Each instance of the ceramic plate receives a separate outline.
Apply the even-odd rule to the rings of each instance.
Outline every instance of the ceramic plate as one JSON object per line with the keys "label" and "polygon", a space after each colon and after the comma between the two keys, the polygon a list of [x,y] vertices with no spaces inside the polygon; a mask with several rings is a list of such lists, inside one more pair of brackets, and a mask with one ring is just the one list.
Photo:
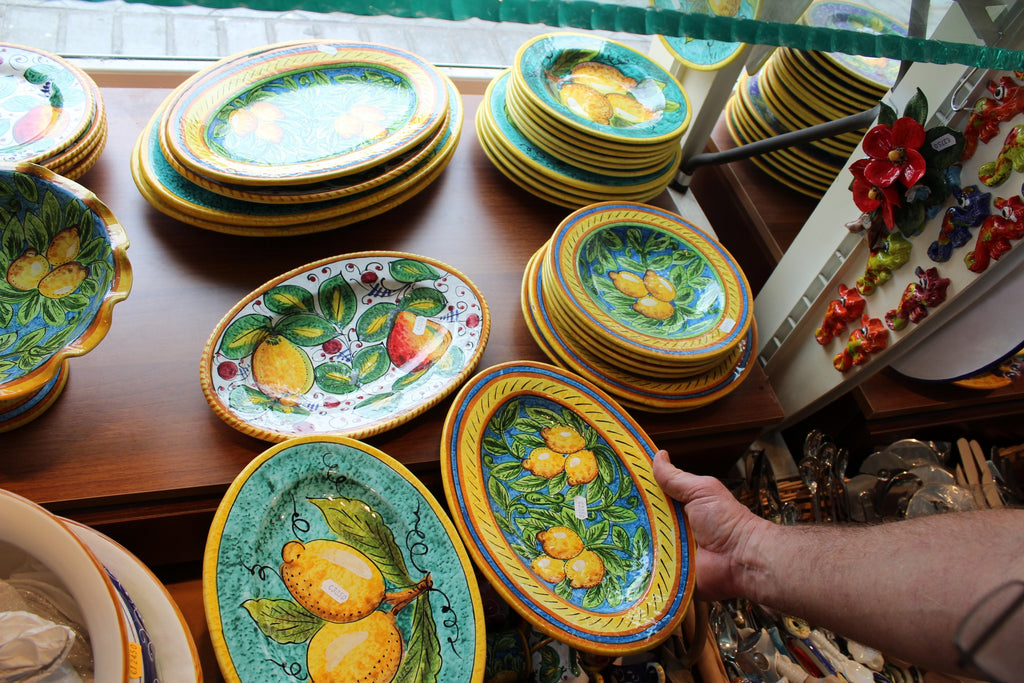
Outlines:
{"label": "ceramic plate", "polygon": [[745,276],[731,255],[715,240],[677,215],[643,204],[605,202],[581,209],[568,216],[553,234],[547,264],[578,319],[612,340],[627,353],[662,361],[697,362],[726,352],[746,335],[753,317],[752,301]]}
{"label": "ceramic plate", "polygon": [[[892,35],[907,36],[908,30],[906,25],[874,9],[857,3],[838,0],[823,0],[810,5],[802,18],[803,23],[812,26],[869,33],[879,35]],[[828,57],[834,61],[853,76],[869,84],[885,88],[891,87],[898,75],[900,64],[899,60],[851,55],[840,53],[828,53]]]}
{"label": "ceramic plate", "polygon": [[217,325],[204,348],[199,375],[204,394],[214,412],[237,430],[272,442],[310,433],[335,433],[357,438],[376,434],[413,419],[453,391],[475,368],[486,344],[490,326],[489,311],[478,288],[461,273],[434,259],[401,252],[359,252],[321,260],[289,271],[258,288],[233,307]]}
{"label": "ceramic plate", "polygon": [[689,122],[691,111],[687,96],[673,76],[646,56],[622,44],[593,35],[566,32],[541,35],[526,42],[518,51],[513,66],[518,80],[526,87],[532,101],[559,120],[600,139],[643,144],[653,144],[681,137]]}
{"label": "ceramic plate", "polygon": [[59,57],[40,50],[6,43],[0,43],[0,162],[43,161],[72,144],[90,126],[94,113],[94,100],[89,77],[76,67]]}
{"label": "ceramic plate", "polygon": [[415,55],[385,46],[322,40],[282,44],[233,59],[222,60],[182,90],[161,121],[164,151],[198,174],[214,180],[242,184],[302,184],[352,174],[410,150],[428,138],[440,124],[447,110],[446,86],[439,71]]}
{"label": "ceramic plate", "polygon": [[0,433],[6,432],[27,424],[41,415],[48,410],[60,395],[65,387],[68,375],[68,362],[66,358],[61,364],[56,374],[52,379],[37,390],[22,397],[0,401]]}
{"label": "ceramic plate", "polygon": [[613,656],[648,650],[666,638],[681,621],[691,599],[693,543],[680,505],[666,496],[653,480],[652,461],[656,448],[639,426],[605,393],[584,380],[555,367],[537,363],[515,362],[494,366],[470,380],[455,399],[444,426],[441,447],[442,474],[450,511],[479,568],[503,597],[536,628],[579,650]]}
{"label": "ceramic plate", "polygon": [[529,331],[543,351],[552,361],[577,373],[614,395],[630,407],[648,412],[676,412],[694,409],[723,398],[740,386],[752,370],[752,351],[757,348],[756,325],[752,324],[747,336],[739,345],[740,354],[701,375],[678,380],[654,379],[630,373],[608,362],[608,356],[594,353],[592,347],[574,346],[567,341],[566,335],[558,330],[545,304],[541,290],[541,273],[538,266],[543,253],[538,252],[528,267],[524,278],[522,298],[523,314]]}
{"label": "ceramic plate", "polygon": [[146,680],[202,682],[202,675],[197,651],[188,626],[178,607],[164,586],[141,561],[115,541],[92,528],[64,518],[63,523],[84,542],[130,597],[145,624],[155,662],[155,676]]}
{"label": "ceramic plate", "polygon": [[[436,499],[411,472],[388,455],[361,442],[340,437],[302,437],[275,446],[254,459],[231,484],[212,521],[203,566],[204,605],[218,663],[227,681],[364,680],[359,664],[380,666],[392,675],[378,680],[439,682],[483,680],[485,653],[481,603],[474,572],[461,540]],[[337,661],[333,679],[322,672]]]}
{"label": "ceramic plate", "polygon": [[[744,43],[700,39],[685,37],[659,36],[661,41],[675,59],[687,67],[699,70],[714,70],[722,68],[733,61],[742,51]],[[650,0],[651,5],[657,8],[686,12],[701,11],[708,14],[718,14],[738,19],[753,19],[757,16],[760,0],[742,0],[738,2],[710,3],[705,0]],[[717,12],[715,6],[719,8]]]}

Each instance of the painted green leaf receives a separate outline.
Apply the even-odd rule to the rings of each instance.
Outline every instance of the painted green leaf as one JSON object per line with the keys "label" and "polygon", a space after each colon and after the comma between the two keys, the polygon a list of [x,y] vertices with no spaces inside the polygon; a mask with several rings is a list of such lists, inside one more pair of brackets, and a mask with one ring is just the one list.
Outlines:
{"label": "painted green leaf", "polygon": [[321,618],[311,613],[293,600],[261,598],[244,601],[242,605],[251,616],[262,633],[276,642],[283,644],[301,643],[306,642],[321,628],[325,621]]}
{"label": "painted green leaf", "polygon": [[335,336],[336,330],[328,321],[315,314],[299,313],[284,318],[275,324],[274,331],[298,346],[313,346],[322,344]]}
{"label": "painted green leaf", "polygon": [[319,508],[332,532],[345,542],[365,554],[378,568],[390,583],[397,586],[410,586],[413,582],[407,572],[405,561],[396,543],[392,532],[383,519],[374,509],[362,500],[339,496],[331,499],[311,499],[311,502]]}
{"label": "painted green leaf", "polygon": [[25,236],[29,245],[35,249],[39,254],[44,254],[49,243],[50,237],[45,225],[39,215],[35,213],[27,213],[24,220],[25,230]]}
{"label": "painted green leaf", "polygon": [[12,175],[17,193],[27,201],[33,203],[38,202],[38,188],[31,176],[20,172],[14,172]]}
{"label": "painted green leaf", "polygon": [[489,435],[485,435],[482,441],[482,448],[493,455],[498,455],[496,456],[511,454],[508,447],[504,440]]}
{"label": "painted green leaf", "polygon": [[409,291],[398,303],[399,309],[413,312],[427,317],[434,316],[442,312],[447,307],[447,299],[442,293],[434,289],[426,287],[421,287]]}
{"label": "painted green leaf", "polygon": [[61,228],[61,216],[62,214],[59,201],[52,191],[47,190],[44,195],[40,208],[40,213],[44,228],[49,235],[55,235]]}
{"label": "painted green leaf", "polygon": [[259,344],[271,334],[272,328],[272,322],[269,317],[256,314],[248,314],[233,321],[227,328],[222,337],[219,352],[229,359],[237,360],[251,355]]}
{"label": "painted green leaf", "polygon": [[41,301],[42,297],[37,294],[25,300],[22,304],[17,313],[17,321],[20,326],[27,327],[28,323],[36,317],[40,313],[41,307]]}
{"label": "painted green leaf", "polygon": [[521,492],[534,492],[542,490],[548,486],[549,482],[548,478],[543,477],[531,474],[520,478],[511,483],[509,487]]}
{"label": "painted green leaf", "polygon": [[55,327],[64,323],[66,318],[66,311],[61,302],[43,297],[41,300],[41,312],[43,320],[49,325]]}
{"label": "painted green leaf", "polygon": [[441,277],[440,273],[430,265],[417,260],[409,259],[398,259],[389,263],[389,271],[393,279],[405,283],[410,283],[428,280],[436,280]]}
{"label": "painted green leaf", "polygon": [[271,289],[264,294],[263,299],[267,307],[276,314],[283,315],[302,313],[312,313],[314,309],[314,302],[312,294],[304,288],[296,285],[282,284]]}
{"label": "painted green leaf", "polygon": [[581,605],[586,609],[593,609],[604,603],[604,598],[600,584],[589,589],[585,592],[581,601]]}
{"label": "painted green leaf", "polygon": [[449,376],[458,374],[465,366],[465,357],[463,352],[459,347],[452,345],[440,360],[435,365],[437,372]]}
{"label": "painted green leaf", "polygon": [[341,362],[327,362],[314,367],[314,379],[318,387],[328,393],[341,395],[355,391],[358,387],[353,370],[349,365]]}
{"label": "painted green leaf", "polygon": [[526,448],[532,450],[532,449],[546,446],[544,440],[536,434],[524,433],[517,433],[512,437],[514,441],[521,444]]}
{"label": "painted green leaf", "polygon": [[412,683],[436,683],[442,663],[439,640],[436,631],[436,627],[430,607],[429,592],[418,596],[411,607],[412,611],[410,627],[411,632],[406,645],[406,650],[394,680]]}
{"label": "painted green leaf", "polygon": [[511,498],[508,491],[500,480],[493,477],[487,480],[487,489],[491,502],[492,507],[503,513],[511,507],[512,503]]}
{"label": "painted green leaf", "polygon": [[359,339],[367,343],[372,343],[384,340],[390,332],[392,326],[394,315],[397,311],[397,307],[394,303],[382,302],[369,307],[359,318],[356,324],[356,331]]}
{"label": "painted green leaf", "polygon": [[603,543],[606,539],[611,528],[609,522],[602,520],[587,527],[584,540],[585,546],[589,547],[598,543]]}
{"label": "painted green leaf", "polygon": [[499,464],[492,468],[490,472],[492,476],[503,481],[509,481],[522,474],[523,470],[520,463],[511,461]]}
{"label": "painted green leaf", "polygon": [[497,433],[501,434],[509,430],[514,423],[518,415],[519,409],[519,403],[516,399],[505,404],[495,415],[490,421],[488,426]]}
{"label": "painted green leaf", "polygon": [[616,506],[610,506],[603,510],[604,516],[611,521],[621,523],[629,523],[637,520],[637,515],[635,511],[626,507]]}
{"label": "painted green leaf", "polygon": [[324,281],[319,288],[318,295],[321,310],[325,317],[341,327],[348,326],[354,317],[357,307],[357,298],[350,285],[343,275],[336,275]]}
{"label": "painted green leaf", "polygon": [[407,388],[424,377],[432,368],[428,367],[415,373],[403,375],[396,379],[391,388],[395,391],[400,391]]}
{"label": "painted green leaf", "polygon": [[391,361],[382,343],[371,346],[365,347],[356,353],[353,358],[353,368],[356,373],[360,384],[366,384],[382,377],[391,368]]}
{"label": "painted green leaf", "polygon": [[229,395],[228,402],[229,407],[232,411],[241,415],[254,415],[262,413],[269,409],[274,400],[256,389],[242,385],[240,385],[233,390]]}
{"label": "painted green leaf", "polygon": [[0,334],[0,352],[4,351],[13,344],[17,337],[17,333],[12,331]]}
{"label": "painted green leaf", "polygon": [[400,394],[393,392],[387,392],[385,393],[377,394],[369,397],[363,401],[354,406],[354,410],[370,407],[393,400],[395,396]]}

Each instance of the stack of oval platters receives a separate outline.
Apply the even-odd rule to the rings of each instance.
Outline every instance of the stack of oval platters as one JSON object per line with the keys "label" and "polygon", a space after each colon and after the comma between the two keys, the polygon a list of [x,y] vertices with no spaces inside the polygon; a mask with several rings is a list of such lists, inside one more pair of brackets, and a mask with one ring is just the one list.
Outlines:
{"label": "stack of oval platters", "polygon": [[0,163],[32,162],[70,179],[77,179],[93,166],[104,148],[107,135],[107,120],[102,96],[95,82],[82,70],[60,57],[38,49],[7,43],[0,43]]}
{"label": "stack of oval platters", "polygon": [[225,58],[187,80],[167,97],[139,136],[132,154],[132,172],[140,192],[156,209],[183,222],[213,231],[254,236],[303,234],[338,228],[388,211],[425,189],[447,166],[459,141],[463,117],[461,98],[452,83],[440,70],[413,54],[382,45],[314,40],[271,45]]}
{"label": "stack of oval platters", "polygon": [[757,346],[751,294],[746,278],[733,257],[712,237],[673,213],[638,203],[604,202],[579,209],[564,220],[547,243],[533,255],[525,271],[522,289],[522,307],[528,328],[543,351],[553,361],[585,377],[617,398],[626,407],[652,412],[672,412],[698,408],[728,395],[752,370],[752,352]]}
{"label": "stack of oval platters", "polygon": [[543,199],[571,209],[606,200],[647,201],[659,195],[675,177],[680,158],[680,141],[691,115],[687,94],[670,74],[647,57],[622,44],[596,36],[573,33],[551,33],[534,38],[519,49],[513,66],[490,83],[475,119],[480,144],[491,162],[515,184]]}
{"label": "stack of oval platters", "polygon": [[[755,76],[742,75],[726,107],[725,119],[732,140],[741,145],[846,117],[874,108],[895,81],[900,65],[898,60],[778,48]],[[819,198],[825,193],[863,138],[866,128],[792,146],[753,157],[751,161],[775,180],[807,196]],[[803,24],[838,29],[863,31],[885,35],[907,35],[906,26],[876,10],[840,0],[822,0],[811,5],[800,20]]]}

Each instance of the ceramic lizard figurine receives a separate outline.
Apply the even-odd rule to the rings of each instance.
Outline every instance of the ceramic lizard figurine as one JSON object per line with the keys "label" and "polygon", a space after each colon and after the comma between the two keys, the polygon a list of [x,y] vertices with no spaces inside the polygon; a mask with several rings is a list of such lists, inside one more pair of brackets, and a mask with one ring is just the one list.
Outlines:
{"label": "ceramic lizard figurine", "polygon": [[987,269],[991,259],[997,260],[1011,248],[1010,240],[1016,240],[1024,237],[1024,202],[1019,195],[1008,199],[997,198],[994,203],[1001,214],[989,216],[982,225],[974,249],[965,256],[965,263],[970,271],[980,273]]}
{"label": "ceramic lizard figurine", "polygon": [[910,322],[916,324],[928,315],[928,308],[933,308],[945,301],[950,283],[950,279],[939,277],[937,268],[931,267],[926,270],[919,266],[914,270],[918,281],[908,284],[900,300],[898,307],[887,312],[885,316],[885,323],[892,331],[900,331]]}

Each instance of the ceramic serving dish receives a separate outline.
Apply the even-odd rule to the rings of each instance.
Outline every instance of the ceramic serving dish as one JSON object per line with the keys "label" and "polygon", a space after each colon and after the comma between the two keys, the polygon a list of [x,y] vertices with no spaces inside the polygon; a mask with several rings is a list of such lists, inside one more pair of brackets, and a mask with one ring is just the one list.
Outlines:
{"label": "ceramic serving dish", "polygon": [[753,318],[750,288],[739,265],[719,243],[677,215],[644,204],[607,202],[582,208],[567,217],[555,231],[544,266],[545,275],[566,300],[575,318],[628,353],[656,360],[681,363],[700,362],[727,352],[746,335]]}
{"label": "ceramic serving dish", "polygon": [[143,678],[147,681],[176,681],[200,683],[203,679],[197,650],[187,623],[168,591],[147,566],[125,548],[105,535],[90,527],[68,519],[62,519],[63,523],[90,549],[110,575],[129,597],[137,613],[136,618],[144,624],[153,663],[152,672]]}
{"label": "ceramic serving dish", "polygon": [[[123,228],[101,200],[81,186],[32,163],[0,167],[0,193],[5,198],[0,208],[0,347],[0,410],[18,410],[16,405],[34,396],[38,405],[56,398],[40,393],[45,387],[58,391],[63,385],[60,375],[67,372],[66,359],[87,353],[103,339],[110,327],[113,306],[128,296],[133,276],[126,252],[129,243]],[[12,426],[5,421],[15,416],[0,414],[0,430]]]}
{"label": "ceramic serving dish", "polygon": [[691,110],[687,96],[674,77],[646,56],[620,43],[597,36],[570,32],[558,32],[538,36],[526,42],[518,51],[513,63],[514,76],[530,96],[530,102],[545,115],[597,139],[640,144],[654,144],[681,137],[689,123]]}
{"label": "ceramic serving dish", "polygon": [[[873,8],[858,3],[841,0],[820,0],[808,7],[801,20],[806,25],[882,35],[908,36],[908,28],[905,24]],[[888,89],[896,81],[900,66],[899,60],[876,57],[869,57],[839,53],[819,53],[855,79],[868,85]]]}
{"label": "ceramic serving dish", "polygon": [[445,491],[456,524],[480,570],[510,605],[539,630],[581,651],[617,656],[650,649],[666,638],[680,622],[691,598],[693,543],[681,506],[664,495],[652,477],[654,446],[639,426],[605,393],[585,380],[550,365],[515,361],[495,366],[478,374],[461,389],[451,407],[442,432],[441,457]]}
{"label": "ceramic serving dish", "polygon": [[72,145],[91,124],[95,111],[95,101],[89,78],[79,69],[60,57],[38,49],[7,43],[0,43],[0,162],[41,162]]}
{"label": "ceramic serving dish", "polygon": [[161,121],[161,142],[165,153],[196,173],[218,181],[241,184],[303,184],[356,173],[407,151],[430,137],[447,113],[446,87],[439,70],[413,54],[385,46],[322,40],[277,44],[256,52],[222,60],[183,87]]}
{"label": "ceramic serving dish", "polygon": [[[89,548],[54,515],[35,503],[14,493],[0,489],[0,577],[21,576],[26,565],[39,563],[55,578],[54,593],[66,593],[75,601],[67,613],[77,612],[87,631],[80,635],[88,641],[93,660],[91,673],[96,681],[124,682],[142,680],[132,674],[140,664],[139,651],[131,652],[127,622],[120,608],[120,602],[113,584],[103,566]],[[51,585],[48,576],[45,584]]]}
{"label": "ceramic serving dish", "polygon": [[485,652],[481,602],[472,566],[456,530],[432,494],[412,473],[388,455],[361,442],[340,437],[302,437],[277,445],[255,458],[232,483],[214,517],[206,548],[203,571],[204,605],[218,663],[227,681],[313,680],[415,680],[433,683],[483,680]]}
{"label": "ceramic serving dish", "polygon": [[[698,70],[717,70],[731,63],[741,53],[744,43],[699,39],[685,36],[677,37],[660,35],[659,39],[672,56],[676,60],[686,67]],[[741,19],[753,19],[757,17],[760,4],[759,0],[741,0],[737,2],[707,2],[707,0],[650,0],[651,5],[658,8],[691,13],[698,10],[704,13]]]}
{"label": "ceramic serving dish", "polygon": [[428,257],[385,251],[355,253],[325,259],[291,270],[253,291],[232,308],[215,327],[203,351],[199,375],[204,395],[214,412],[237,430],[273,442],[308,433],[336,433],[356,438],[376,434],[413,419],[453,391],[475,368],[487,342],[491,318],[482,294],[468,278],[447,265]]}

